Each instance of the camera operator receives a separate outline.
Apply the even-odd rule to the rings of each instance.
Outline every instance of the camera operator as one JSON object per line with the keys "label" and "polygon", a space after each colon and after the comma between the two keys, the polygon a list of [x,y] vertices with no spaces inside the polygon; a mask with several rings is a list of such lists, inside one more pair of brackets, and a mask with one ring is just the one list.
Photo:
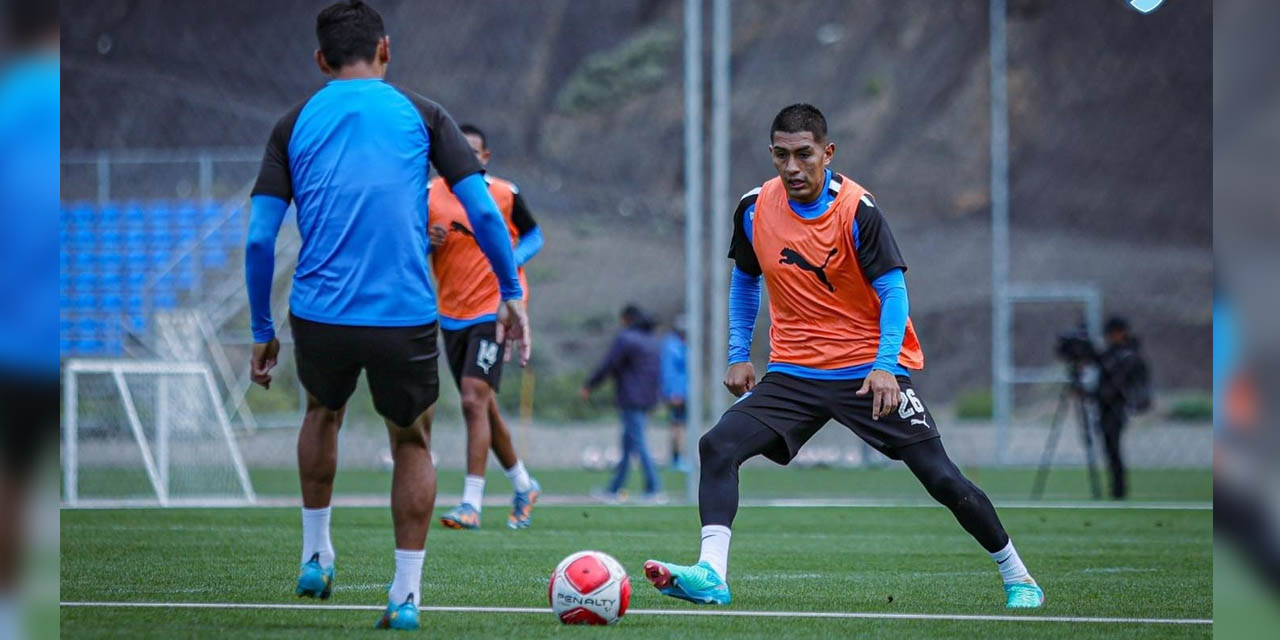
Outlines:
{"label": "camera operator", "polygon": [[1106,347],[1097,358],[1099,378],[1096,396],[1099,410],[1099,425],[1112,479],[1112,497],[1118,500],[1127,496],[1126,473],[1120,443],[1122,431],[1126,425],[1129,411],[1142,412],[1150,408],[1151,400],[1148,365],[1141,353],[1138,339],[1131,334],[1127,320],[1119,316],[1114,316],[1105,323],[1104,331]]}

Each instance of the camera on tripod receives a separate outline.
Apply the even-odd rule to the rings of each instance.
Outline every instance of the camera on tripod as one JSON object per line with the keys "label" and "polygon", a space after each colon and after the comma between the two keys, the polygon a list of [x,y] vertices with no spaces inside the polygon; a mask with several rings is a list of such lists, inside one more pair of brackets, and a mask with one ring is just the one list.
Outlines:
{"label": "camera on tripod", "polygon": [[1057,357],[1069,366],[1077,368],[1086,364],[1092,363],[1097,360],[1097,353],[1086,329],[1081,327],[1059,333],[1055,346],[1055,353]]}

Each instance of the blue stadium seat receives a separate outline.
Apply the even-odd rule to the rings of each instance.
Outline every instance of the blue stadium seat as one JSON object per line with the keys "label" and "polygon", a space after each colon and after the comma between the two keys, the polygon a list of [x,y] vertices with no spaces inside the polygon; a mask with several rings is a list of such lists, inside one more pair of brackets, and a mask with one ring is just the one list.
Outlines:
{"label": "blue stadium seat", "polygon": [[87,334],[91,335],[100,333],[104,328],[104,322],[101,320],[92,316],[85,316],[76,321],[75,326],[77,331],[82,334]]}
{"label": "blue stadium seat", "polygon": [[179,202],[174,209],[174,225],[181,228],[198,228],[201,224],[201,215],[200,210],[196,203],[190,200]]}
{"label": "blue stadium seat", "polygon": [[145,309],[145,298],[139,293],[129,294],[125,302],[125,310],[131,314],[141,314]]}
{"label": "blue stadium seat", "polygon": [[173,224],[174,212],[168,203],[159,202],[153,204],[147,213],[150,226],[154,229],[161,228],[167,228]]}
{"label": "blue stadium seat", "polygon": [[204,204],[201,210],[201,226],[206,227],[214,224],[220,221],[223,213],[221,205],[215,202],[209,202]]}
{"label": "blue stadium seat", "polygon": [[71,233],[71,244],[77,250],[83,250],[97,245],[97,238],[93,231],[85,227],[81,227]]}
{"label": "blue stadium seat", "polygon": [[103,342],[103,354],[109,357],[117,357],[123,354],[123,345],[119,332],[115,332],[108,335]]}
{"label": "blue stadium seat", "polygon": [[149,259],[149,254],[141,250],[131,251],[125,256],[125,262],[127,270],[132,274],[145,274],[148,270],[150,262]]}
{"label": "blue stadium seat", "polygon": [[153,228],[147,235],[147,242],[153,247],[164,247],[169,248],[173,246],[175,242],[175,236],[168,228]]}
{"label": "blue stadium seat", "polygon": [[118,207],[114,204],[108,203],[100,208],[97,212],[97,224],[102,227],[108,227],[119,226],[121,219],[121,213]]}
{"label": "blue stadium seat", "polygon": [[72,286],[79,291],[88,291],[97,288],[98,284],[98,276],[94,271],[90,270],[73,271],[72,280]]}
{"label": "blue stadium seat", "polygon": [[83,202],[74,204],[70,212],[70,219],[78,226],[87,226],[93,223],[96,216],[95,215],[94,207],[88,203]]}
{"label": "blue stadium seat", "polygon": [[75,344],[68,336],[60,336],[59,347],[60,345],[60,355],[65,356],[73,354]]}
{"label": "blue stadium seat", "polygon": [[148,263],[155,269],[166,267],[172,256],[168,248],[153,248],[148,254]]}
{"label": "blue stadium seat", "polygon": [[98,257],[96,253],[87,250],[74,252],[72,259],[73,268],[78,270],[81,269],[89,269],[95,267],[98,261]]}
{"label": "blue stadium seat", "polygon": [[119,292],[123,287],[123,279],[118,271],[104,271],[99,273],[98,282],[98,287],[103,290],[111,292]]}
{"label": "blue stadium seat", "polygon": [[131,271],[125,276],[125,282],[126,288],[130,291],[141,291],[147,284],[149,277],[148,272],[141,270]]}
{"label": "blue stadium seat", "polygon": [[140,313],[132,313],[127,317],[126,324],[127,328],[134,333],[145,333],[147,324],[145,315]]}
{"label": "blue stadium seat", "polygon": [[127,226],[140,227],[146,224],[148,218],[146,211],[140,203],[136,202],[130,202],[124,206],[123,213],[123,219]]}
{"label": "blue stadium seat", "polygon": [[98,244],[103,247],[114,248],[119,247],[123,242],[123,234],[118,230],[112,228],[108,228],[101,231],[98,235]]}
{"label": "blue stadium seat", "polygon": [[85,292],[80,292],[71,297],[71,301],[70,308],[77,311],[85,312],[94,310],[96,308],[97,298],[93,294]]}
{"label": "blue stadium seat", "polygon": [[90,338],[86,339],[77,340],[74,346],[73,352],[81,355],[92,356],[100,355],[103,348],[103,343],[99,340]]}
{"label": "blue stadium seat", "polygon": [[227,253],[223,247],[212,244],[207,244],[202,247],[201,259],[202,267],[210,269],[221,269],[225,268],[229,265],[229,261]]}
{"label": "blue stadium seat", "polygon": [[170,291],[158,291],[153,300],[154,307],[163,310],[178,308],[178,302],[176,294]]}
{"label": "blue stadium seat", "polygon": [[119,313],[123,308],[123,296],[118,293],[107,293],[102,296],[100,300],[100,308],[111,313]]}
{"label": "blue stadium seat", "polygon": [[176,234],[176,242],[178,246],[185,249],[196,242],[198,234],[195,227],[180,227]]}
{"label": "blue stadium seat", "polygon": [[131,248],[140,248],[145,246],[147,241],[147,233],[140,228],[130,228],[124,232],[124,246]]}
{"label": "blue stadium seat", "polygon": [[124,256],[120,253],[118,249],[112,248],[100,253],[99,262],[100,268],[105,271],[118,271],[124,266]]}

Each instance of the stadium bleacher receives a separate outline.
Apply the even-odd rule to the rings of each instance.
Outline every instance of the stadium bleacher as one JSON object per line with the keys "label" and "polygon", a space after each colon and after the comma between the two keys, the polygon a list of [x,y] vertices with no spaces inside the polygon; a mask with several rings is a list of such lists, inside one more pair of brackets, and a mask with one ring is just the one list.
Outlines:
{"label": "stadium bleacher", "polygon": [[242,207],[222,202],[129,201],[101,203],[64,203],[61,214],[60,291],[60,352],[63,357],[110,357],[123,355],[127,335],[145,337],[150,312],[176,308],[210,276],[224,274],[231,264],[231,253],[241,248],[246,220]]}

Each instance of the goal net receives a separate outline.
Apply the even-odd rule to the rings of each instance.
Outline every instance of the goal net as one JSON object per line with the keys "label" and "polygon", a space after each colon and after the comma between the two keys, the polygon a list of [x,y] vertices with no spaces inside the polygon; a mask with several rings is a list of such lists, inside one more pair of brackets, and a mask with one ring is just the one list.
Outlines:
{"label": "goal net", "polygon": [[104,360],[70,360],[64,364],[62,427],[63,497],[68,506],[117,505],[205,506],[256,502],[250,478],[208,366],[199,362]]}

